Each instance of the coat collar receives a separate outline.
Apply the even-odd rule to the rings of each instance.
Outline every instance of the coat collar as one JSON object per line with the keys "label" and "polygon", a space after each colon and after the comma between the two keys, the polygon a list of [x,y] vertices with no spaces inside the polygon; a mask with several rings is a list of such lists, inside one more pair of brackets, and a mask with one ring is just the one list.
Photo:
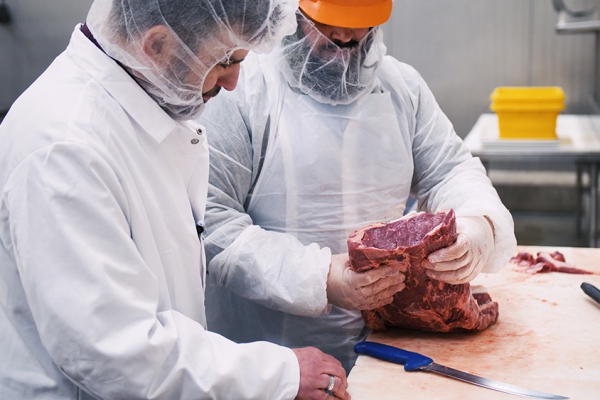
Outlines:
{"label": "coat collar", "polygon": [[135,81],[119,64],[108,56],[90,40],[84,35],[79,23],[72,34],[70,43],[66,50],[68,56],[102,86],[147,133],[160,143],[174,130],[181,125],[170,117]]}

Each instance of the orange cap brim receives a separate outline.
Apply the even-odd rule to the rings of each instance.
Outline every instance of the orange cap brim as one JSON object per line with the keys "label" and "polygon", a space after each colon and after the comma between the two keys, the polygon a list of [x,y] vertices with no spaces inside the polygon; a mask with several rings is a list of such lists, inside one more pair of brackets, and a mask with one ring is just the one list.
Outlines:
{"label": "orange cap brim", "polygon": [[299,7],[307,16],[316,21],[323,24],[348,28],[368,28],[380,25],[384,23],[389,19],[392,9],[392,1],[379,0],[367,5],[354,5],[347,1],[343,2],[331,1],[299,0]]}

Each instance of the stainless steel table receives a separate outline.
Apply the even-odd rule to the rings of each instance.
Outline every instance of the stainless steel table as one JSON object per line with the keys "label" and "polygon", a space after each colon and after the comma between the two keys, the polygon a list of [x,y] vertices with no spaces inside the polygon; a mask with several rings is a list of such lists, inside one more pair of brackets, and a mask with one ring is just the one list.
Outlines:
{"label": "stainless steel table", "polygon": [[[590,198],[586,213],[589,217],[589,239],[590,247],[597,247],[598,177],[600,166],[600,115],[576,115],[562,114],[557,117],[557,140],[501,140],[498,136],[498,123],[496,114],[482,114],[465,139],[465,144],[474,156],[479,157],[488,170],[493,162],[506,165],[514,163],[535,165],[538,170],[540,165],[552,165],[558,163],[565,163],[574,165],[577,169],[577,192],[580,197],[582,192],[589,190]],[[582,175],[586,170],[590,175],[589,189],[584,187],[582,181]],[[576,204],[581,207],[581,197]],[[580,221],[578,208],[578,228]]]}

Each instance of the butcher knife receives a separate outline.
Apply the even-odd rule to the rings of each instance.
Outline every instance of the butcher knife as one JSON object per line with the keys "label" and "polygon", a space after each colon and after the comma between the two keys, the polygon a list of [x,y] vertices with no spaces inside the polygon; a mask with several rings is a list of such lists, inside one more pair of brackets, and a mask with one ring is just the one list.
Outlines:
{"label": "butcher knife", "polygon": [[364,341],[356,344],[354,349],[356,353],[370,356],[387,361],[404,365],[404,369],[409,372],[416,371],[426,371],[438,373],[443,375],[469,383],[502,392],[522,396],[543,399],[568,399],[568,397],[550,394],[511,385],[481,377],[447,367],[434,363],[432,359],[421,354],[404,350],[400,348],[369,341]]}
{"label": "butcher knife", "polygon": [[585,293],[597,302],[600,303],[600,291],[598,288],[591,284],[586,282],[583,282],[580,287]]}

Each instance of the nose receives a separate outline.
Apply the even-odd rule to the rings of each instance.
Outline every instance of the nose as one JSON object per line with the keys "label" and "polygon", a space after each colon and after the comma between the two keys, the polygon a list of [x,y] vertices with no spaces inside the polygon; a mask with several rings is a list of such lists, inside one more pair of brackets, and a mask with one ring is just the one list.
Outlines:
{"label": "nose", "polygon": [[333,41],[337,40],[342,42],[347,43],[353,40],[357,42],[361,41],[367,34],[369,32],[369,28],[352,28],[334,27],[330,34],[330,39]]}
{"label": "nose", "polygon": [[336,27],[331,33],[331,35],[330,39],[333,40],[338,40],[344,43],[346,43],[352,40],[354,34],[352,28],[350,28]]}
{"label": "nose", "polygon": [[240,63],[234,64],[229,66],[225,71],[219,78],[217,82],[217,85],[222,87],[230,92],[236,88],[239,76],[240,68]]}

